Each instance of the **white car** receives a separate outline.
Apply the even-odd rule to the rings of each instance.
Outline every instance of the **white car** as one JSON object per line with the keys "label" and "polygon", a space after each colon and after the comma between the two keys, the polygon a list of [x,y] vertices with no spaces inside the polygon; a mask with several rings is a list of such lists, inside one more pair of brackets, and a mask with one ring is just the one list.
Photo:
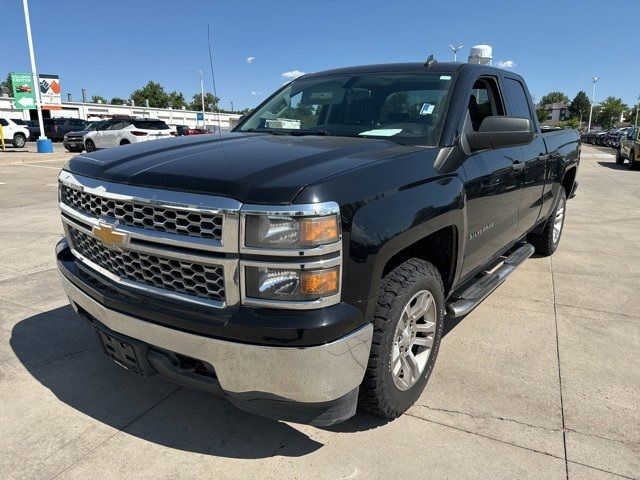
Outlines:
{"label": "white car", "polygon": [[100,125],[98,129],[87,133],[84,137],[85,151],[90,152],[99,149],[140,142],[165,138],[169,138],[173,136],[172,131],[168,125],[163,121],[155,119],[127,118],[116,118],[107,121]]}
{"label": "white car", "polygon": [[21,120],[16,120],[8,118],[0,118],[0,124],[2,127],[4,139],[5,143],[12,143],[15,148],[22,148],[25,146],[26,142],[30,135],[27,125]]}

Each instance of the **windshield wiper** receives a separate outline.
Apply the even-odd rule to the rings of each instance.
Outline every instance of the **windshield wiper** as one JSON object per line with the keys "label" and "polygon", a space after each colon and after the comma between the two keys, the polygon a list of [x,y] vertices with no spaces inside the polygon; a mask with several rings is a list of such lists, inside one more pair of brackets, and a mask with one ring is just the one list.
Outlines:
{"label": "windshield wiper", "polygon": [[285,135],[288,133],[286,132],[282,132],[274,130],[266,129],[260,129],[250,128],[245,130],[241,130],[241,132],[248,133],[265,133],[273,135]]}
{"label": "windshield wiper", "polygon": [[331,135],[328,131],[324,130],[293,130],[287,133],[293,136],[304,136],[308,135],[325,136]]}

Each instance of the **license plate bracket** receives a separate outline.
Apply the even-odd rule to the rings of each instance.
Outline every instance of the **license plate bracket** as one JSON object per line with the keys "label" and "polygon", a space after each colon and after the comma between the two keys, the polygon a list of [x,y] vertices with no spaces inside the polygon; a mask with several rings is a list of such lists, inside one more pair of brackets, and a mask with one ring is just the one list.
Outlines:
{"label": "license plate bracket", "polygon": [[96,327],[96,332],[104,353],[116,363],[127,370],[142,376],[147,376],[151,374],[151,368],[146,360],[146,345],[140,342],[117,335],[112,332],[108,332]]}

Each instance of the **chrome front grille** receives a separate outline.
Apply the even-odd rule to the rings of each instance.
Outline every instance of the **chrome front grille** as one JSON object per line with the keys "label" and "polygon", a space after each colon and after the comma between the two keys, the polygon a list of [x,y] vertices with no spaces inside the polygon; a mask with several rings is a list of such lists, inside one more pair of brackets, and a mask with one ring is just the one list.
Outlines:
{"label": "chrome front grille", "polygon": [[97,217],[107,217],[115,219],[123,224],[157,231],[220,241],[222,239],[223,215],[213,213],[176,208],[108,198],[107,198],[62,184],[60,184],[60,201],[75,210]]}
{"label": "chrome front grille", "polygon": [[126,287],[170,298],[215,308],[223,308],[236,305],[240,302],[238,244],[240,203],[233,199],[194,193],[155,189],[108,182],[62,171],[59,178],[59,207],[64,228],[73,253],[78,260],[89,268]]}
{"label": "chrome front grille", "polygon": [[91,236],[69,225],[68,232],[72,247],[78,254],[102,269],[121,278],[145,284],[153,287],[221,302],[225,300],[224,269],[222,265],[205,264],[157,255],[153,255],[133,250],[108,248],[103,243]]}

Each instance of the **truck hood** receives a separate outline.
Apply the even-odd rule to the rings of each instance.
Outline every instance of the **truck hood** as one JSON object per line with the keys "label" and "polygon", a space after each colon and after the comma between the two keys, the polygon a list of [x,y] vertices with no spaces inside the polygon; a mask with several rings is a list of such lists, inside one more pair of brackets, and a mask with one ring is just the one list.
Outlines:
{"label": "truck hood", "polygon": [[89,153],[75,157],[64,168],[70,172],[107,181],[139,186],[229,197],[244,203],[290,204],[304,186],[340,172],[361,166],[370,162],[413,151],[414,147],[402,146],[390,141],[344,137],[312,136],[287,136],[247,133],[230,133],[219,136],[205,135],[181,137],[134,144]]}

